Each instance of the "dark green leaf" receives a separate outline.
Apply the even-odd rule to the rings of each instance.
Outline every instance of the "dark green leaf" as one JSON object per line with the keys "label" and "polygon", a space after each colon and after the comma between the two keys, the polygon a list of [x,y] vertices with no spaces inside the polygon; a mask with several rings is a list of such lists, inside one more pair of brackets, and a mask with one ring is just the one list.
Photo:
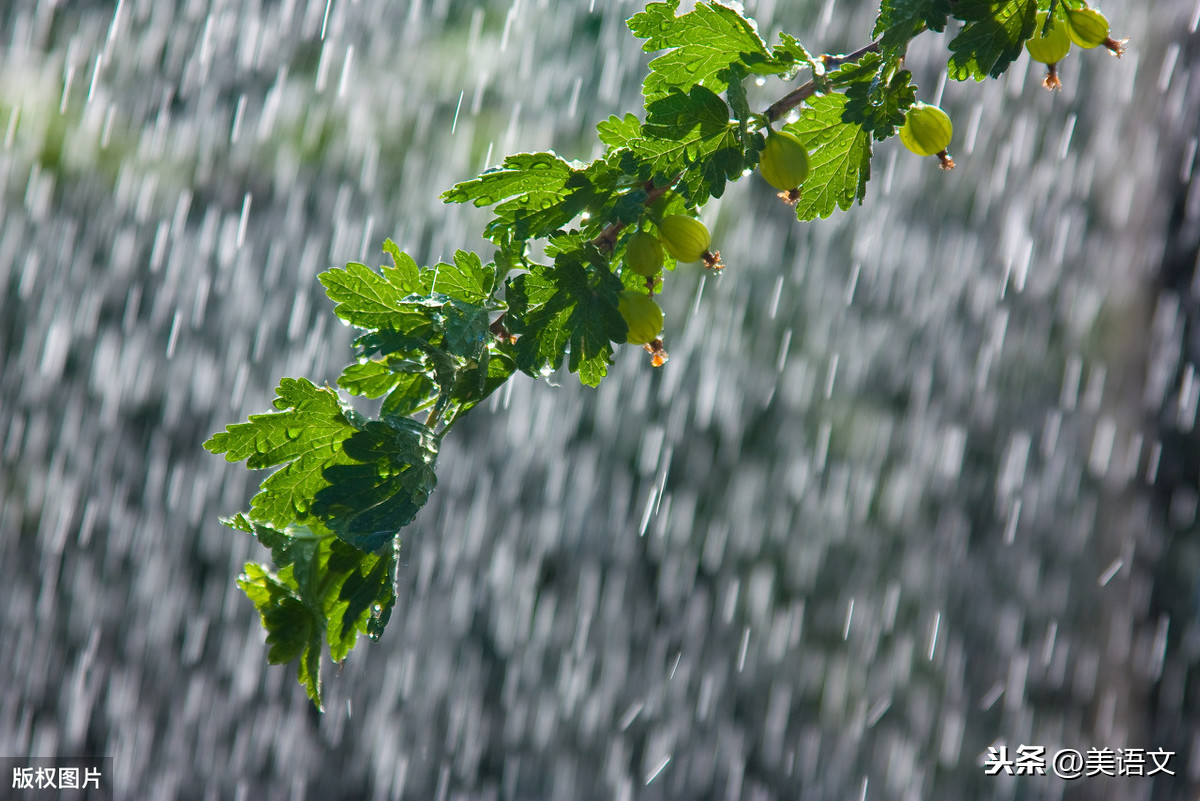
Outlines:
{"label": "dark green leaf", "polygon": [[446,340],[446,348],[450,354],[461,359],[476,361],[481,360],[489,338],[487,312],[479,306],[461,302],[456,300],[446,304],[442,309]]}
{"label": "dark green leaf", "polygon": [[384,400],[381,409],[381,417],[388,419],[406,418],[432,405],[437,389],[434,380],[424,373],[399,373],[394,387]]}
{"label": "dark green leaf", "polygon": [[294,587],[300,596],[315,593],[318,582],[317,577],[319,571],[319,553],[323,539],[331,539],[332,535],[319,523],[315,523],[317,530],[309,526],[289,526],[283,530],[251,519],[240,513],[231,518],[223,518],[222,522],[234,529],[253,534],[260,543],[270,549],[276,571],[291,566],[294,579]]}
{"label": "dark green leaf", "polygon": [[686,92],[695,85],[702,84],[715,91],[723,91],[726,85],[719,74],[731,64],[737,62],[767,66],[772,63],[771,57],[752,23],[731,8],[715,3],[698,3],[692,11],[680,16],[675,16],[679,1],[649,3],[642,12],[631,17],[626,24],[636,36],[647,40],[643,48],[647,52],[662,50],[669,51],[650,62],[650,72],[645,80],[643,91],[648,102],[678,90]]}
{"label": "dark green leaf", "polygon": [[[723,73],[728,85],[726,95],[729,105],[738,124],[738,136],[744,145],[750,136],[749,129],[749,123],[753,115],[743,82],[746,76],[745,68],[739,64],[733,64]],[[757,158],[757,148],[742,148],[752,151],[753,158]]]}
{"label": "dark green leaf", "polygon": [[373,639],[379,639],[379,622],[389,614],[395,602],[394,572],[396,556],[394,548],[382,555],[364,553],[340,540],[333,539],[326,567],[331,580],[328,591],[324,598],[323,610],[327,620],[326,636],[329,643],[331,658],[336,662],[342,661],[353,647],[359,633],[366,634]]}
{"label": "dark green leaf", "polygon": [[262,565],[247,563],[238,583],[259,611],[263,625],[267,632],[268,663],[281,665],[299,659],[299,680],[316,707],[321,708],[320,681],[320,668],[323,622],[298,596],[291,564],[274,574]]}
{"label": "dark green leaf", "polygon": [[[906,70],[898,70],[887,83],[883,81],[880,73],[872,71],[847,86],[844,91],[847,99],[843,117],[844,122],[859,124],[877,140],[882,141],[892,136],[896,128],[904,123],[905,111],[915,100],[915,87],[911,83],[911,73]],[[860,63],[860,67],[881,68],[881,58],[874,54],[870,54]]]}
{"label": "dark green leaf", "polygon": [[[381,355],[400,358],[388,359],[392,369],[405,372],[426,373],[441,387],[448,387],[454,383],[454,376],[458,366],[454,357],[444,349],[435,345],[430,339],[424,339],[388,330],[368,332],[354,341],[360,352],[360,357],[370,357]],[[440,300],[431,298],[423,305],[426,312],[439,318],[438,327],[444,327],[445,296],[440,296]]]}
{"label": "dark green leaf", "polygon": [[480,363],[459,371],[458,379],[451,396],[453,401],[459,405],[454,417],[459,417],[481,402],[508,380],[516,369],[515,361],[495,345],[486,363]]}
{"label": "dark green leaf", "polygon": [[970,77],[980,81],[988,77],[999,77],[1021,53],[1023,42],[1032,35],[1036,20],[1037,0],[959,0],[952,5],[954,17],[967,23],[950,44],[949,76],[956,80],[965,80]]}
{"label": "dark green leaf", "polygon": [[872,35],[879,38],[881,52],[887,61],[906,52],[909,41],[924,29],[940,32],[945,29],[952,7],[952,0],[882,0],[879,15]]}
{"label": "dark green leaf", "polygon": [[617,307],[621,284],[601,259],[593,258],[585,262],[578,253],[559,254],[554,265],[539,272],[519,276],[511,282],[509,289],[510,312],[507,321],[511,332],[519,336],[515,349],[516,367],[537,377],[547,370],[558,369],[569,352],[569,370],[579,373],[582,383],[595,386],[604,375],[612,355],[612,341],[624,341],[627,329]]}
{"label": "dark green leaf", "polygon": [[388,613],[395,600],[392,572],[395,564],[395,549],[383,555],[367,554],[334,537],[325,527],[291,526],[283,531],[239,515],[222,521],[234,528],[254,534],[259,541],[271,549],[276,571],[248,562],[239,584],[259,611],[267,633],[268,661],[275,665],[299,660],[299,680],[312,700],[320,707],[320,656],[323,637],[328,641],[332,659],[342,661],[354,645],[358,632],[377,637],[376,623]]}
{"label": "dark green leaf", "polygon": [[228,461],[246,460],[249,468],[260,469],[279,465],[283,466],[266,479],[251,504],[251,517],[280,527],[311,519],[310,505],[313,495],[327,484],[322,474],[331,465],[344,461],[342,443],[357,431],[333,391],[327,388],[318,388],[306,379],[283,379],[277,390],[278,396],[274,403],[279,412],[249,416],[248,422],[230,425],[225,431],[213,435],[204,446],[211,452],[225,455]]}
{"label": "dark green leaf", "polygon": [[433,466],[437,456],[437,440],[423,424],[411,419],[395,419],[386,421],[372,421],[342,444],[347,461],[331,467],[324,472],[328,485],[316,493],[312,508],[340,538],[363,551],[374,552],[393,540],[401,528],[410,522],[425,503],[436,482]]}
{"label": "dark green leaf", "polygon": [[702,204],[710,196],[719,197],[723,192],[725,181],[738,178],[745,165],[744,154],[735,123],[730,123],[730,107],[714,92],[705,86],[693,86],[687,94],[677,90],[649,104],[647,121],[643,127],[644,138],[631,145],[631,149],[656,176],[682,177],[675,188],[694,205]]}
{"label": "dark green leaf", "polygon": [[846,211],[855,201],[862,203],[870,173],[871,135],[857,124],[843,122],[846,100],[844,94],[832,93],[813,98],[798,120],[784,127],[799,137],[810,153],[810,174],[804,185],[796,207],[798,219],[803,220],[828,217],[836,207]]}

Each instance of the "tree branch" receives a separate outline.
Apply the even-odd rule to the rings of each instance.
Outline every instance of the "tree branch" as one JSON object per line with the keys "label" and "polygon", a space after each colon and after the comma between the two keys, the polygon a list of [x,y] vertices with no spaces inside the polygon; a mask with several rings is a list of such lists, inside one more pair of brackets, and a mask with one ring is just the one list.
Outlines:
{"label": "tree branch", "polygon": [[[816,92],[819,86],[815,80],[809,80],[768,107],[764,113],[769,122],[773,122],[786,114]],[[866,54],[879,51],[879,40],[870,43],[848,54],[831,55],[827,54],[821,56],[822,63],[827,69],[832,70],[846,63],[858,61]],[[602,251],[611,253],[616,244],[617,239],[626,224],[621,222],[613,222],[591,241]],[[678,178],[667,184],[655,187],[651,181],[645,187],[648,196],[644,202],[648,205],[671,189]]]}

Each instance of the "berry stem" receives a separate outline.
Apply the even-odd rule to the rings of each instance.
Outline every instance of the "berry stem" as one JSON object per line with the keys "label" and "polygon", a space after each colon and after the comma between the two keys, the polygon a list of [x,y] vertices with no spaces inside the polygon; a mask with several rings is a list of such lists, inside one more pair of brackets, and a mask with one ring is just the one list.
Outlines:
{"label": "berry stem", "polygon": [[1047,90],[1061,90],[1062,84],[1057,72],[1057,67],[1056,63],[1051,63],[1047,65],[1047,72],[1042,84]]}

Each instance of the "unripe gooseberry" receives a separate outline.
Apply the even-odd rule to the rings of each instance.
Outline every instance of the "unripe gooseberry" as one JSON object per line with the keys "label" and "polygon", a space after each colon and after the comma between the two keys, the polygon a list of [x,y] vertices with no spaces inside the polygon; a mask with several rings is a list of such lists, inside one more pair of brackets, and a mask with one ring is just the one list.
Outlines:
{"label": "unripe gooseberry", "polygon": [[708,251],[711,243],[711,236],[707,228],[698,220],[686,215],[667,215],[659,225],[660,239],[667,252],[679,262],[694,262],[702,259]]}
{"label": "unripe gooseberry", "polygon": [[625,264],[636,273],[645,277],[654,277],[660,272],[664,263],[664,256],[663,247],[658,238],[648,232],[638,231],[633,234],[627,242],[625,254]]}
{"label": "unripe gooseberry", "polygon": [[656,340],[662,329],[664,316],[661,308],[649,295],[633,290],[626,290],[619,295],[618,309],[628,328],[626,341],[632,344],[646,345]]}
{"label": "unripe gooseberry", "polygon": [[799,138],[787,131],[774,132],[770,131],[767,137],[765,146],[761,156],[759,166],[762,176],[769,184],[782,192],[789,192],[800,187],[808,177],[810,171],[809,154]]}
{"label": "unripe gooseberry", "polygon": [[1026,41],[1025,46],[1033,60],[1050,65],[1055,64],[1065,58],[1071,47],[1071,37],[1069,33],[1069,25],[1060,19],[1054,20],[1054,25],[1049,31],[1045,30],[1047,12],[1042,12],[1037,15],[1033,36]]}
{"label": "unripe gooseberry", "polygon": [[1107,18],[1100,11],[1090,8],[1068,10],[1067,15],[1067,32],[1070,39],[1073,43],[1085,49],[1091,49],[1104,44],[1109,37],[1109,24]]}
{"label": "unripe gooseberry", "polygon": [[920,156],[933,156],[947,149],[952,137],[953,127],[949,116],[939,107],[917,102],[908,109],[904,124],[900,130],[901,142],[912,152]]}

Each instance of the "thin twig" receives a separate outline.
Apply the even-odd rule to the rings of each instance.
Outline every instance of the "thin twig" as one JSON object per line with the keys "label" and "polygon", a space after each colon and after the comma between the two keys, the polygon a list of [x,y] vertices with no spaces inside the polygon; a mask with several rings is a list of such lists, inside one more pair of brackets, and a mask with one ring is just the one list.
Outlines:
{"label": "thin twig", "polygon": [[[764,114],[769,122],[773,122],[778,119],[816,93],[818,86],[816,81],[811,79],[766,108]],[[828,69],[834,69],[846,63],[857,61],[868,53],[879,51],[879,41],[875,41],[849,54],[835,56],[831,55],[825,55],[821,57],[822,64]]]}

